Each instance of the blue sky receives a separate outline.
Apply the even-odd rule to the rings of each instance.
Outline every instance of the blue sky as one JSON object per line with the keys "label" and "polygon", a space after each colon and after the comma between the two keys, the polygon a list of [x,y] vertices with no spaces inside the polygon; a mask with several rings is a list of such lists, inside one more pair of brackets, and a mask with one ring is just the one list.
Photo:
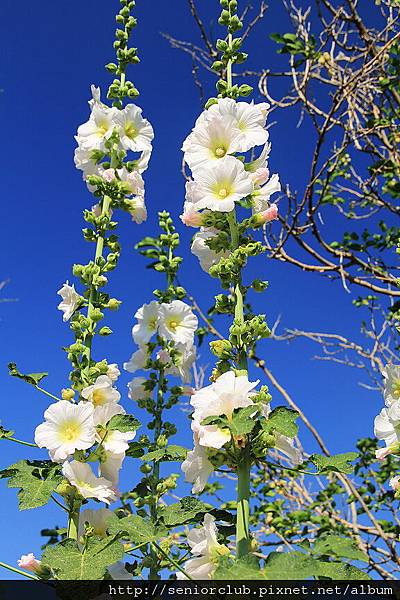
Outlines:
{"label": "blue sky", "polygon": [[[48,0],[33,4],[25,0],[17,15],[14,1],[3,0],[0,11],[2,27],[1,72],[2,155],[1,192],[3,199],[3,216],[0,279],[9,278],[10,283],[1,294],[19,301],[0,305],[0,377],[2,394],[1,423],[15,430],[20,438],[30,440],[48,402],[45,397],[7,375],[6,362],[15,361],[23,372],[48,371],[47,388],[56,391],[67,385],[68,364],[61,348],[71,340],[69,328],[62,323],[56,292],[67,278],[72,279],[71,267],[74,262],[85,262],[92,256],[93,247],[81,239],[82,211],[93,202],[73,164],[74,134],[78,125],[87,119],[91,82],[102,87],[104,94],[110,80],[102,65],[112,60],[113,16],[120,3],[70,0],[59,10]],[[123,214],[119,230],[123,251],[120,267],[111,280],[110,290],[124,301],[120,311],[108,320],[115,333],[96,346],[97,357],[121,364],[135,350],[130,333],[136,308],[152,299],[152,290],[160,284],[159,275],[145,269],[145,261],[133,251],[134,243],[153,232],[158,210],[170,210],[181,235],[185,262],[180,279],[205,309],[218,289],[216,282],[201,271],[196,260],[188,251],[192,230],[185,230],[178,219],[183,204],[184,184],[180,171],[181,159],[180,147],[200,110],[198,94],[191,77],[190,57],[170,48],[159,32],[164,31],[183,39],[197,40],[197,33],[185,1],[152,2],[138,1],[136,13],[140,21],[134,35],[142,63],[132,70],[132,78],[142,93],[138,102],[156,130],[154,152],[146,178],[148,222],[138,227]],[[321,432],[333,452],[352,451],[357,438],[371,434],[373,417],[381,407],[380,395],[358,387],[359,374],[340,367],[311,360],[316,349],[302,342],[289,345],[265,341],[259,351],[277,376]],[[359,292],[345,293],[340,285],[305,274],[287,265],[263,259],[253,263],[249,273],[270,280],[270,287],[255,306],[267,314],[271,324],[281,314],[283,326],[341,333],[358,339],[358,315],[350,302]],[[2,528],[0,559],[13,564],[22,553],[40,552],[40,528],[65,524],[56,506],[19,513],[15,490],[8,490],[4,481],[0,487],[0,520]],[[296,130],[297,117],[275,112],[271,138],[273,146],[270,168],[294,189],[302,189],[307,162],[307,141],[312,133],[307,124]],[[268,33],[287,30],[280,4],[275,2],[246,49],[252,54],[248,67],[280,64]],[[23,447],[3,442],[1,446],[1,469],[27,455]],[[174,412],[180,428],[179,442],[191,445],[186,418],[180,409]],[[206,23],[218,12],[217,1],[208,3],[203,15]],[[301,437],[307,450],[315,450],[306,432]],[[326,226],[327,237],[334,236],[334,220]],[[119,383],[123,394],[129,378],[125,373]],[[274,404],[281,403],[277,392],[274,397]],[[190,493],[190,486],[183,486],[183,493]],[[32,451],[31,458],[45,453]],[[5,571],[0,577],[11,577]]]}

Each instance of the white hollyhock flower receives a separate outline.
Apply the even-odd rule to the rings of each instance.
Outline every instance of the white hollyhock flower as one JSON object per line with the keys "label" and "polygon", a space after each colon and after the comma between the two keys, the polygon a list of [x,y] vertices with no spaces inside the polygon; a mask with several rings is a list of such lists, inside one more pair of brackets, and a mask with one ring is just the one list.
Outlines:
{"label": "white hollyhock flower", "polygon": [[210,475],[214,472],[214,468],[207,456],[207,449],[197,444],[196,443],[193,450],[188,452],[186,459],[182,463],[181,468],[185,476],[185,481],[189,482],[193,484],[192,491],[193,494],[199,493],[203,491]]}
{"label": "white hollyhock flower", "polygon": [[147,148],[141,153],[141,154],[140,158],[136,161],[135,162],[135,168],[138,172],[142,174],[148,167],[152,152],[152,150],[151,146]]}
{"label": "white hollyhock flower", "polygon": [[113,416],[120,414],[124,415],[126,412],[121,405],[114,403],[109,403],[96,408],[94,415],[94,424],[96,427],[96,441],[101,442],[106,451],[116,454],[121,454],[127,451],[129,447],[129,441],[133,440],[136,434],[136,431],[123,432],[116,430],[106,431],[106,426]]}
{"label": "white hollyhock flower", "polygon": [[265,128],[268,111],[270,107],[267,103],[262,103],[258,104],[243,102],[238,102],[229,98],[224,98],[219,100],[208,109],[210,119],[218,115],[224,120],[228,120],[235,128],[239,133],[237,137],[238,152],[246,152],[255,146],[266,144],[269,136],[268,132]]}
{"label": "white hollyhock flower", "polygon": [[239,140],[240,132],[235,126],[234,119],[226,118],[216,115],[211,118],[199,119],[193,131],[184,142],[182,148],[184,152],[184,159],[193,173],[200,167],[208,167],[210,162],[215,162],[220,160],[226,156],[238,152],[240,147]]}
{"label": "white hollyhock flower", "polygon": [[142,109],[133,104],[128,104],[124,109],[117,112],[115,116],[115,122],[119,127],[121,144],[124,149],[139,152],[147,150],[151,147],[151,143],[154,137],[153,129],[148,120],[142,117]]}
{"label": "white hollyhock flower", "polygon": [[400,365],[386,365],[383,375],[385,380],[384,396],[386,405],[389,406],[394,402],[400,399]]}
{"label": "white hollyhock flower", "polygon": [[147,398],[151,395],[151,391],[144,388],[144,384],[148,381],[145,377],[135,377],[132,381],[128,383],[128,397],[133,400],[136,401]]}
{"label": "white hollyhock flower", "polygon": [[129,214],[131,215],[132,219],[135,223],[140,224],[147,220],[147,210],[143,196],[137,196],[129,200]]}
{"label": "white hollyhock flower", "polygon": [[109,403],[116,403],[120,401],[121,396],[117,389],[114,388],[112,379],[106,375],[100,375],[93,384],[84,388],[81,393],[82,397],[91,402],[96,408]]}
{"label": "white hollyhock flower", "polygon": [[94,444],[96,434],[93,422],[93,416],[94,410],[92,404],[85,402],[81,402],[74,404],[66,400],[62,400],[49,406],[44,414],[45,422],[39,425],[35,431],[35,443],[41,448],[48,448],[51,459],[56,462],[61,462],[77,450],[84,450],[89,448]]}
{"label": "white hollyhock flower", "polygon": [[79,294],[75,290],[74,285],[70,286],[68,280],[57,293],[57,294],[61,296],[62,300],[57,308],[63,312],[63,321],[66,322],[70,319],[77,308],[80,302],[81,298]]}
{"label": "white hollyhock flower", "polygon": [[[295,466],[299,465],[302,461],[302,455],[300,450],[294,446],[294,442],[293,439],[286,436],[279,434],[275,434],[276,442],[275,448],[283,454],[288,457],[291,462]],[[263,404],[261,408],[261,413],[267,420],[272,410],[269,404]]]}
{"label": "white hollyhock flower", "polygon": [[[180,218],[183,223],[187,226],[194,227],[200,227],[203,221],[203,217],[201,213],[196,210],[196,205],[192,202],[185,201],[184,206],[184,211]],[[193,184],[195,182],[186,182]]]}
{"label": "white hollyhock flower", "polygon": [[273,174],[269,180],[265,185],[258,189],[254,191],[252,196],[253,206],[253,213],[258,213],[267,210],[270,205],[270,199],[271,195],[277,192],[281,191],[281,186],[278,174]]}
{"label": "white hollyhock flower", "polygon": [[[214,571],[219,561],[220,555],[229,555],[230,553],[227,547],[218,543],[217,536],[218,532],[214,517],[208,513],[204,515],[203,526],[200,528],[195,528],[190,531],[187,536],[187,540],[193,555],[197,557],[184,562],[183,569],[193,580],[204,580],[211,579]],[[177,572],[177,579],[187,579],[183,573]]]}
{"label": "white hollyhock flower", "polygon": [[189,305],[180,300],[174,300],[170,303],[162,303],[159,307],[159,332],[162,337],[169,340],[186,345],[193,345],[194,335],[198,325],[198,320]]}
{"label": "white hollyhock flower", "polygon": [[124,167],[117,170],[118,175],[120,180],[126,184],[129,189],[128,195],[137,195],[144,196],[144,181],[141,175],[138,171],[129,171]]}
{"label": "white hollyhock flower", "polygon": [[89,120],[78,128],[76,140],[77,139],[79,146],[86,150],[104,150],[105,146],[105,142],[112,134],[114,127],[114,119],[116,115],[116,110],[96,102],[93,105],[91,114]]}
{"label": "white hollyhock flower", "polygon": [[110,509],[106,508],[101,508],[96,510],[94,509],[86,509],[81,512],[79,516],[78,537],[79,539],[85,532],[85,523],[89,524],[93,530],[94,535],[100,537],[105,538],[107,535],[108,520],[112,517],[114,513]]}
{"label": "white hollyhock flower", "polygon": [[109,574],[113,580],[133,580],[133,575],[127,571],[123,562],[120,561],[106,568]]}
{"label": "white hollyhock flower", "polygon": [[390,487],[395,491],[397,491],[400,487],[400,476],[396,476],[392,478],[391,478],[389,482]]}
{"label": "white hollyhock flower", "polygon": [[196,348],[194,345],[176,344],[175,349],[178,353],[174,359],[174,364],[165,371],[166,374],[170,374],[181,378],[183,383],[189,383],[192,379],[192,375],[191,371],[196,358]]}
{"label": "white hollyhock flower", "polygon": [[376,457],[382,459],[391,453],[398,452],[400,439],[400,401],[395,401],[387,408],[383,408],[379,415],[375,417],[374,426],[374,433],[377,438],[384,441],[387,447],[376,452]]}
{"label": "white hollyhock flower", "polygon": [[83,171],[83,178],[85,181],[89,175],[95,175],[99,173],[99,167],[97,163],[92,159],[92,151],[83,148],[79,146],[75,149],[74,156],[74,162],[77,169]]}
{"label": "white hollyhock flower", "polygon": [[230,256],[228,250],[217,253],[208,246],[206,242],[217,235],[217,232],[211,228],[203,228],[194,235],[191,247],[191,251],[199,260],[201,268],[208,273],[211,267],[219,262],[221,258]]}
{"label": "white hollyhock flower", "polygon": [[114,382],[119,378],[120,374],[121,374],[117,364],[116,363],[108,364],[106,376]]}
{"label": "white hollyhock flower", "polygon": [[142,346],[148,343],[153,335],[156,333],[158,327],[159,317],[160,305],[157,301],[153,301],[148,304],[144,304],[136,313],[135,318],[139,321],[132,329],[133,340],[137,345]]}
{"label": "white hollyhock flower", "polygon": [[117,487],[119,479],[119,473],[122,467],[123,462],[125,458],[125,453],[117,454],[110,452],[106,452],[106,458],[100,463],[99,468],[99,475],[106,478],[107,480],[111,482],[113,486]]}
{"label": "white hollyhock flower", "polygon": [[123,366],[125,370],[131,373],[134,373],[139,370],[144,370],[149,357],[146,348],[140,348],[135,352],[134,352],[128,362],[125,362]]}
{"label": "white hollyhock flower", "polygon": [[101,104],[101,92],[100,87],[97,87],[93,84],[92,83],[91,88],[92,99],[89,100],[88,103],[91,109],[93,107],[95,103],[97,103]]}
{"label": "white hollyhock flower", "polygon": [[203,168],[199,168],[195,175],[195,184],[190,191],[187,200],[193,202],[197,209],[202,209],[207,208],[213,211],[220,212],[229,212],[234,209],[235,203],[249,195],[253,192],[253,183],[251,177],[245,170],[242,162],[232,157],[228,156],[218,161],[213,167]]}
{"label": "white hollyhock flower", "polygon": [[264,169],[268,170],[268,161],[271,150],[271,144],[267,143],[264,146],[258,158],[255,159],[249,163],[246,164],[246,170],[254,176],[258,171],[263,170],[264,178],[265,180],[265,173]]}
{"label": "white hollyhock flower", "polygon": [[109,504],[117,499],[116,491],[113,486],[112,482],[102,477],[96,477],[88,464],[73,460],[75,461],[63,463],[62,472],[66,478],[78,491],[83,498],[94,498],[104,503]]}

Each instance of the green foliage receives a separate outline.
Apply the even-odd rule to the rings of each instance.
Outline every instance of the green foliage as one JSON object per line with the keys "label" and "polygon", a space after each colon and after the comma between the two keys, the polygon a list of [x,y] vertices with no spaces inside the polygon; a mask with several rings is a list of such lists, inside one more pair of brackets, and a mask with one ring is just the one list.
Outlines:
{"label": "green foliage", "polygon": [[262,429],[268,433],[277,433],[292,438],[296,436],[298,432],[298,428],[296,421],[299,416],[298,412],[286,407],[277,407],[269,414],[268,419],[261,421]]}
{"label": "green foliage", "polygon": [[147,544],[151,542],[155,542],[167,534],[166,528],[162,525],[157,526],[149,520],[136,515],[131,515],[120,519],[116,516],[110,517],[108,524],[108,530],[111,535],[118,536],[130,542],[136,546]]}
{"label": "green foliage", "polygon": [[188,451],[186,448],[176,445],[170,445],[148,453],[141,456],[142,460],[146,461],[163,462],[182,462],[186,457]]}
{"label": "green foliage", "polygon": [[351,464],[358,456],[358,454],[354,452],[350,452],[327,457],[319,454],[314,454],[310,456],[310,460],[317,468],[319,473],[324,474],[324,473],[335,472],[350,474],[354,472],[354,468]]}
{"label": "green foliage", "polygon": [[139,421],[131,415],[118,414],[113,416],[107,425],[107,430],[115,430],[126,433],[124,432],[136,431],[141,425]]}
{"label": "green foliage", "polygon": [[55,464],[50,461],[34,461],[22,460],[1,471],[0,472],[0,478],[9,478],[8,485],[9,488],[19,488],[18,496],[20,510],[37,508],[46,504],[57,487],[63,481],[63,477],[60,472],[61,468],[60,465]]}
{"label": "green foliage", "polygon": [[45,377],[49,374],[44,372],[42,373],[38,373],[22,374],[17,368],[16,363],[12,362],[8,364],[9,374],[14,377],[21,379],[27,383],[36,387]]}
{"label": "green foliage", "polygon": [[75,540],[69,539],[64,540],[54,546],[48,546],[45,550],[42,557],[42,564],[52,569],[58,579],[63,580],[94,580],[103,579],[107,571],[107,567],[122,559],[124,555],[124,550],[122,544],[118,541],[108,538],[104,539],[95,537],[87,537],[87,538],[81,549]]}
{"label": "green foliage", "polygon": [[159,512],[159,517],[167,527],[174,527],[188,523],[196,520],[210,510],[211,507],[191,496],[183,498],[177,503],[161,508]]}
{"label": "green foliage", "polygon": [[336,556],[339,558],[346,558],[346,559],[362,561],[368,563],[369,559],[367,555],[357,547],[356,543],[350,538],[346,538],[332,534],[327,534],[317,539],[312,549],[313,554],[321,555]]}

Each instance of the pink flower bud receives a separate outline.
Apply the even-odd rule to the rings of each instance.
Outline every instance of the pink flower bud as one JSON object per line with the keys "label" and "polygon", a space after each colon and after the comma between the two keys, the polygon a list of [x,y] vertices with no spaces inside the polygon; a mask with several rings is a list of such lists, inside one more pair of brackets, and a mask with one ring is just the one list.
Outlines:
{"label": "pink flower bud", "polygon": [[18,561],[18,566],[28,571],[30,571],[36,573],[40,571],[41,565],[41,561],[37,560],[32,552],[27,555],[22,555],[20,559]]}
{"label": "pink flower bud", "polygon": [[187,226],[194,227],[200,227],[202,224],[202,217],[201,213],[198,212],[192,208],[187,208],[184,212],[180,217],[181,221]]}
{"label": "pink flower bud", "polygon": [[268,209],[255,215],[258,224],[262,225],[278,218],[278,208],[276,204],[272,204]]}
{"label": "pink flower bud", "polygon": [[269,170],[266,168],[258,168],[252,175],[253,183],[260,186],[264,184],[268,181],[269,177]]}
{"label": "pink flower bud", "polygon": [[166,350],[162,349],[157,354],[157,359],[164,365],[169,363],[170,361],[171,363],[171,359],[170,355]]}
{"label": "pink flower bud", "polygon": [[376,459],[380,460],[384,460],[388,455],[392,454],[393,450],[393,449],[390,445],[389,447],[381,448],[377,449],[375,453]]}
{"label": "pink flower bud", "polygon": [[391,478],[389,482],[390,487],[395,491],[399,490],[400,488],[400,477],[398,476],[394,476],[396,477]]}

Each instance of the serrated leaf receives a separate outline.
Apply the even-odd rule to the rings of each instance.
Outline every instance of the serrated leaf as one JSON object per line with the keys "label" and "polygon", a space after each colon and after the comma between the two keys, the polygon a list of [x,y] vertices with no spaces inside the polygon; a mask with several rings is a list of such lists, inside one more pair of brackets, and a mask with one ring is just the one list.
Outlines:
{"label": "serrated leaf", "polygon": [[22,460],[6,469],[0,472],[0,478],[9,478],[8,488],[20,488],[18,494],[20,511],[39,507],[47,504],[52,494],[59,484],[62,482],[63,478],[60,472],[61,467],[49,461],[32,461]]}
{"label": "serrated leaf", "polygon": [[80,549],[76,541],[67,539],[54,546],[50,546],[45,549],[42,558],[42,563],[52,569],[59,580],[98,580],[103,578],[106,572],[108,566],[122,559],[124,555],[123,545],[119,541],[94,537],[89,537],[84,548]]}
{"label": "serrated leaf", "polygon": [[131,442],[130,441],[128,450],[126,452],[126,456],[128,456],[134,458],[140,458],[144,455],[144,450],[143,445],[139,442]]}
{"label": "serrated leaf", "polygon": [[181,446],[175,445],[171,445],[154,451],[153,451],[141,456],[141,459],[148,462],[152,461],[157,462],[172,462],[176,461],[180,462],[186,459],[188,451],[187,449]]}
{"label": "serrated leaf", "polygon": [[213,580],[223,580],[227,581],[234,580],[261,580],[266,578],[263,572],[260,568],[258,561],[255,557],[250,556],[234,561],[227,557],[223,557],[213,575]]}
{"label": "serrated leaf", "polygon": [[318,577],[328,577],[333,580],[340,580],[344,581],[353,580],[371,580],[371,577],[366,573],[356,567],[345,563],[335,562],[326,562],[318,561]]}
{"label": "serrated leaf", "polygon": [[271,552],[266,561],[264,570],[267,579],[274,580],[295,580],[308,579],[316,575],[317,575],[317,561],[308,555],[300,552],[290,552],[286,553],[282,552]]}
{"label": "serrated leaf", "polygon": [[202,515],[210,511],[211,507],[191,496],[182,498],[179,502],[166,507],[162,507],[159,514],[166,526],[171,527],[179,525],[182,525],[191,521],[198,515]]}
{"label": "serrated leaf", "polygon": [[40,373],[22,374],[17,368],[16,363],[9,363],[8,366],[9,370],[9,374],[14,377],[21,379],[30,384],[36,386],[40,383],[41,380],[47,377],[48,373],[44,372]]}
{"label": "serrated leaf", "polygon": [[334,555],[340,558],[344,558],[366,562],[369,563],[369,556],[359,549],[356,544],[351,538],[347,538],[332,534],[322,536],[316,540],[312,550],[312,554],[327,555],[331,556]]}
{"label": "serrated leaf", "polygon": [[284,407],[278,407],[269,414],[268,419],[262,421],[262,428],[269,433],[273,431],[293,439],[298,433],[298,428],[296,421],[300,414],[295,410]]}
{"label": "serrated leaf", "polygon": [[108,520],[108,530],[110,534],[117,535],[130,542],[135,545],[144,544],[157,541],[168,533],[164,526],[155,526],[152,522],[137,515],[130,515],[119,520],[115,515]]}
{"label": "serrated leaf", "polygon": [[126,432],[135,431],[140,427],[141,423],[134,417],[131,415],[118,414],[113,416],[107,425],[107,430],[117,430],[124,433]]}
{"label": "serrated leaf", "polygon": [[250,406],[245,408],[235,411],[233,415],[231,420],[227,422],[226,426],[230,429],[232,435],[237,436],[246,435],[250,433],[253,429],[257,423],[257,421],[255,418],[255,414],[257,411],[257,406]]}
{"label": "serrated leaf", "polygon": [[319,454],[314,454],[310,456],[310,460],[317,468],[320,473],[335,472],[350,474],[354,472],[354,467],[350,463],[358,457],[358,453],[350,452],[327,457]]}

